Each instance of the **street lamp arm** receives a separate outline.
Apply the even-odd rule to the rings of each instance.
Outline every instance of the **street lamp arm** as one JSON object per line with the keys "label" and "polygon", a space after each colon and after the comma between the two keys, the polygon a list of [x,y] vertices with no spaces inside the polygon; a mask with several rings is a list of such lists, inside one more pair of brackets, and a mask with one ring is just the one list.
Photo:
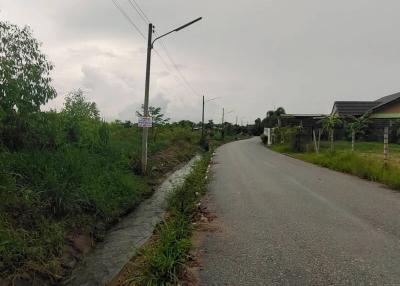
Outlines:
{"label": "street lamp arm", "polygon": [[200,17],[190,22],[175,29],[156,38],[152,41],[151,47],[153,48],[155,42],[160,39],[174,32],[177,32],[203,19]]}
{"label": "street lamp arm", "polygon": [[204,102],[207,102],[212,101],[218,99],[222,97],[214,97],[216,98],[209,99]]}

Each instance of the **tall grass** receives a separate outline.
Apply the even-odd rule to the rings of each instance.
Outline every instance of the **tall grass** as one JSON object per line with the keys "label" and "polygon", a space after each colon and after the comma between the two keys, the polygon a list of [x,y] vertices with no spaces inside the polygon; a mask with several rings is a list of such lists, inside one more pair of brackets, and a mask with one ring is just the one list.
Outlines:
{"label": "tall grass", "polygon": [[[400,165],[391,160],[385,167],[383,160],[379,157],[383,150],[383,144],[378,142],[358,142],[356,145],[356,151],[351,153],[351,142],[343,141],[339,141],[335,143],[335,151],[330,153],[328,142],[321,142],[321,151],[318,155],[314,152],[296,153],[292,152],[289,144],[279,144],[271,146],[271,149],[282,153],[286,153],[296,158],[328,168],[338,171],[348,173],[369,180],[382,183],[396,190],[400,190]],[[397,156],[400,152],[400,145],[394,144],[390,144],[389,149],[393,156]]]}
{"label": "tall grass", "polygon": [[[59,114],[49,113],[27,121],[29,128],[20,129],[21,123],[10,124],[0,131],[4,144],[0,141],[0,277],[4,278],[26,273],[48,277],[53,283],[66,273],[61,262],[61,258],[67,246],[65,238],[68,233],[75,232],[91,233],[94,237],[101,237],[97,233],[100,227],[102,231],[111,223],[136,205],[151,192],[150,179],[139,175],[134,171],[133,161],[140,155],[140,130],[136,127],[125,128],[122,124],[105,123],[95,120],[77,121],[72,125]],[[150,141],[149,147],[150,161],[152,165],[152,157],[176,145],[181,148],[173,148],[167,160],[173,161],[169,168],[181,160],[185,160],[196,152],[199,135],[190,129],[177,126],[164,126],[159,128],[157,141]],[[12,133],[16,130],[20,131],[16,134]],[[14,134],[12,139],[8,134]]]}
{"label": "tall grass", "polygon": [[337,152],[329,153],[329,152],[317,154],[313,153],[297,154],[293,155],[297,158],[325,167],[335,170],[355,175],[361,178],[383,183],[396,190],[400,190],[400,166],[390,163],[385,166],[382,161],[371,158],[349,151]]}

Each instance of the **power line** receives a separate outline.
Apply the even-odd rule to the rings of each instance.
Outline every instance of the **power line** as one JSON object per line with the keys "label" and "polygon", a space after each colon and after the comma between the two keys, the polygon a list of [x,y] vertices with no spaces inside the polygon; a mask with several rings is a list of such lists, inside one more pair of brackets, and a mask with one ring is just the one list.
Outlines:
{"label": "power line", "polygon": [[150,20],[149,22],[147,16],[143,13],[139,6],[135,6],[134,3],[137,5],[137,3],[136,2],[132,2],[132,0],[129,0],[128,2],[130,5],[137,13],[144,22],[145,24],[149,24]]}
{"label": "power line", "polygon": [[[191,92],[197,96],[201,96],[199,94],[193,87],[179,69],[176,63],[169,52],[163,39],[160,39],[161,46],[168,58],[174,68],[181,79]],[[145,23],[145,24],[149,24],[151,21],[143,10],[138,3],[134,0],[127,0],[130,5],[136,12]],[[147,40],[144,34],[138,27],[124,10],[118,5],[117,0],[112,0],[113,3],[117,8],[123,15],[131,24],[144,39]],[[172,74],[173,74],[162,56],[158,51],[154,49],[156,53],[167,70]],[[157,32],[154,33],[159,36]]]}
{"label": "power line", "polygon": [[131,1],[135,4],[138,9],[142,14],[149,24],[151,22],[149,18],[140,6],[135,0],[128,0]]}
{"label": "power line", "polygon": [[169,60],[172,64],[174,68],[183,81],[187,86],[196,96],[200,96],[200,95],[193,87],[182,73],[179,69],[178,66],[172,57],[169,51],[166,46],[166,45],[162,38],[160,41],[163,49]]}
{"label": "power line", "polygon": [[115,6],[121,13],[130,23],[135,29],[145,40],[147,39],[143,32],[141,32],[141,31],[138,27],[129,16],[119,5],[116,0],[112,0],[112,1]]}

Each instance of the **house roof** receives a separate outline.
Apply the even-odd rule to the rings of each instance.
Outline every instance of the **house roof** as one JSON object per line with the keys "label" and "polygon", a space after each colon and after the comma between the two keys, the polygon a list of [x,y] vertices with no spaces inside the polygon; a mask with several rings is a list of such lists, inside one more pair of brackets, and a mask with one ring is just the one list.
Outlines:
{"label": "house roof", "polygon": [[381,104],[380,102],[374,101],[336,101],[333,108],[332,113],[336,113],[340,116],[359,116],[363,114],[377,106]]}
{"label": "house roof", "polygon": [[344,117],[349,116],[360,116],[366,113],[370,113],[381,107],[394,101],[400,99],[400,92],[398,93],[392,94],[378,99],[374,101],[336,101],[333,107],[332,112]]}
{"label": "house roof", "polygon": [[303,119],[309,119],[307,118],[315,119],[319,119],[324,118],[328,115],[324,114],[283,114],[282,113],[281,118],[288,119],[292,118]]}
{"label": "house roof", "polygon": [[394,101],[399,99],[400,97],[400,92],[398,93],[397,93],[383,97],[375,101],[378,103],[378,104],[371,109],[370,111],[373,111],[381,107]]}
{"label": "house roof", "polygon": [[399,98],[400,96],[400,92],[398,93],[396,93],[391,95],[385,96],[376,100],[376,102],[378,102],[382,104],[385,104],[395,100]]}

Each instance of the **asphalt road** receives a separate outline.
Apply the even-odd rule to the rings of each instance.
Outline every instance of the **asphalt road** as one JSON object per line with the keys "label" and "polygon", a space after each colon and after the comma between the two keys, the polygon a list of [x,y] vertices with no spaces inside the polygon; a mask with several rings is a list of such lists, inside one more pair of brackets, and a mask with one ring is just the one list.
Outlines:
{"label": "asphalt road", "polygon": [[209,188],[209,209],[216,214],[217,218],[213,223],[216,227],[216,231],[207,233],[200,247],[202,253],[200,277],[200,285],[400,285],[400,194],[390,190],[381,185],[319,167],[272,152],[260,144],[258,137],[248,140],[231,143],[219,148],[216,153],[213,179]]}

